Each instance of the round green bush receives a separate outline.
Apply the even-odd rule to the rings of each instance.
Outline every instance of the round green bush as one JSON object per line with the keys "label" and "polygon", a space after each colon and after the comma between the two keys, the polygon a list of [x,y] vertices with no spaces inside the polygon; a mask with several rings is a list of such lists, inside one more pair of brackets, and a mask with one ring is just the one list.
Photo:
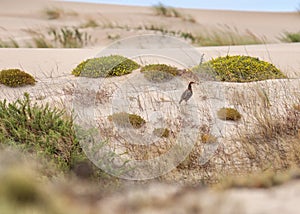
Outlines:
{"label": "round green bush", "polygon": [[146,122],[143,118],[138,115],[134,114],[130,114],[125,112],[121,112],[119,113],[115,113],[112,115],[108,116],[108,119],[118,125],[122,127],[131,127],[131,126],[136,129],[137,129],[143,126]]}
{"label": "round green bush", "polygon": [[97,58],[88,59],[82,62],[74,69],[73,68],[72,74],[76,76],[87,77],[95,78],[100,77],[120,76],[123,75],[131,73],[134,70],[139,68],[140,66],[135,62],[125,57],[118,55],[112,55],[110,56],[105,56]]}
{"label": "round green bush", "polygon": [[173,77],[178,75],[179,73],[179,72],[178,68],[164,64],[152,64],[142,67],[140,71],[143,73],[144,73],[144,77],[148,80],[152,82],[163,82],[171,80]]}
{"label": "round green bush", "polygon": [[218,118],[222,120],[229,120],[236,121],[240,119],[241,119],[241,115],[236,109],[230,108],[221,108],[217,113]]}
{"label": "round green bush", "polygon": [[246,82],[259,81],[269,79],[287,78],[284,74],[272,64],[264,61],[259,60],[258,58],[247,56],[239,56],[241,55],[231,56],[228,55],[224,57],[220,57],[211,60],[200,65],[195,67],[193,70],[201,74],[206,73],[210,74],[216,78],[216,80],[222,81],[233,82]]}
{"label": "round green bush", "polygon": [[0,83],[10,87],[19,87],[27,85],[34,85],[36,81],[31,75],[25,72],[18,69],[9,69],[5,70],[1,70],[0,73]]}

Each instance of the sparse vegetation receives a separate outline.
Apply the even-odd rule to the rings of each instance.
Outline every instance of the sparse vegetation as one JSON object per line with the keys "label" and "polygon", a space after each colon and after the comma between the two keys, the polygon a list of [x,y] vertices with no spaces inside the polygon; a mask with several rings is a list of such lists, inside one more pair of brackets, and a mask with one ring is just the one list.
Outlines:
{"label": "sparse vegetation", "polygon": [[51,28],[49,31],[49,35],[53,37],[53,40],[56,45],[54,46],[56,47],[69,48],[80,48],[87,45],[91,42],[91,36],[89,35],[85,32],[84,33],[79,31],[79,29],[75,27],[71,28],[65,27],[63,27],[59,29]]}
{"label": "sparse vegetation", "polygon": [[8,40],[9,41],[2,41],[0,38],[0,48],[19,48],[20,46],[16,40],[10,37]]}
{"label": "sparse vegetation", "polygon": [[115,40],[117,40],[121,38],[120,34],[109,34],[108,33],[107,38],[114,41]]}
{"label": "sparse vegetation", "polygon": [[132,127],[136,129],[141,128],[146,122],[143,118],[138,115],[134,114],[130,114],[125,112],[121,112],[119,113],[115,113],[112,115],[108,116],[108,120],[115,123],[117,126],[124,127]]}
{"label": "sparse vegetation", "polygon": [[10,87],[19,87],[29,85],[34,85],[36,81],[31,75],[25,72],[18,69],[9,69],[5,70],[1,70],[0,73],[0,83]]}
{"label": "sparse vegetation", "polygon": [[143,67],[142,67],[140,71],[143,73],[146,79],[152,82],[163,82],[171,80],[173,77],[178,75],[179,73],[179,72],[178,68],[169,65],[163,64],[151,64]]}
{"label": "sparse vegetation", "polygon": [[168,138],[170,134],[170,130],[166,128],[156,128],[153,130],[153,134],[158,137],[163,138]]}
{"label": "sparse vegetation", "polygon": [[53,45],[42,35],[38,35],[33,37],[33,42],[36,48],[53,48]]}
{"label": "sparse vegetation", "polygon": [[230,108],[221,108],[217,113],[219,119],[223,120],[227,120],[238,121],[240,118],[241,120],[241,115],[236,109]]}
{"label": "sparse vegetation", "polygon": [[290,33],[292,32],[285,32],[283,36],[280,39],[281,41],[286,42],[292,43],[296,42],[300,42],[300,32]]}
{"label": "sparse vegetation", "polygon": [[228,177],[224,179],[217,185],[215,186],[219,189],[240,188],[270,188],[275,186],[280,185],[290,180],[297,178],[300,174],[299,169],[295,170],[296,169],[291,169],[286,171],[280,172],[276,172],[271,170],[267,170],[266,172],[257,173],[249,175],[239,177],[235,176]]}
{"label": "sparse vegetation", "polygon": [[168,7],[164,5],[161,3],[158,4],[153,6],[153,8],[155,12],[156,15],[168,17],[181,17],[182,15],[175,9],[171,7]]}
{"label": "sparse vegetation", "polygon": [[84,156],[75,135],[72,118],[67,116],[64,111],[56,108],[51,108],[48,104],[41,106],[32,103],[30,99],[29,94],[25,93],[23,99],[19,99],[13,103],[9,103],[5,100],[0,102],[0,140],[1,144],[12,146],[24,151],[31,152],[49,159],[50,162],[54,162],[61,169],[65,170],[70,168],[77,158]]}
{"label": "sparse vegetation", "polygon": [[81,25],[82,28],[94,28],[99,26],[99,24],[93,19],[88,19],[87,22]]}
{"label": "sparse vegetation", "polygon": [[218,46],[237,45],[244,45],[257,44],[261,44],[265,43],[265,41],[259,38],[249,30],[243,33],[238,32],[236,29],[232,29],[226,26],[226,28],[225,29],[213,30],[213,31],[194,36],[195,37],[194,42],[196,45],[203,46]]}
{"label": "sparse vegetation", "polygon": [[207,73],[211,75],[216,77],[216,79],[220,81],[237,82],[246,82],[259,81],[269,79],[287,78],[284,74],[272,64],[264,61],[259,60],[258,58],[247,56],[239,56],[241,55],[231,56],[228,55],[224,57],[219,57],[211,60],[193,68],[194,71],[200,73]]}
{"label": "sparse vegetation", "polygon": [[139,68],[139,65],[135,62],[125,57],[118,55],[112,55],[110,56],[104,56],[99,58],[95,58],[86,60],[81,63],[74,69],[73,68],[72,74],[76,76],[89,77],[93,78],[102,77],[119,76],[131,73],[134,70]]}
{"label": "sparse vegetation", "polygon": [[210,134],[206,133],[207,134],[202,134],[201,137],[201,142],[206,144],[213,143],[217,142],[217,138],[214,136]]}
{"label": "sparse vegetation", "polygon": [[47,8],[43,10],[43,12],[47,18],[48,19],[50,20],[62,18],[60,17],[62,16],[64,12],[63,10],[59,8],[54,8],[54,7],[52,8]]}

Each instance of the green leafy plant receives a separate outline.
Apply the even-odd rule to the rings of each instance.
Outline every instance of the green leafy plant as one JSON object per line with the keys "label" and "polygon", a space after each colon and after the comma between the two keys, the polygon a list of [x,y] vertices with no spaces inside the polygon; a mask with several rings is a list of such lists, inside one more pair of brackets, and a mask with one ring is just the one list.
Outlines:
{"label": "green leafy plant", "polygon": [[112,55],[110,56],[105,56],[97,58],[89,59],[86,60],[81,63],[74,69],[73,68],[72,74],[76,76],[89,77],[93,78],[102,77],[119,76],[131,73],[135,69],[139,68],[139,65],[135,62],[125,57],[118,55]]}
{"label": "green leafy plant", "polygon": [[246,82],[259,81],[269,79],[287,78],[284,74],[272,64],[264,61],[259,60],[258,58],[247,56],[239,56],[241,55],[231,56],[228,55],[224,57],[219,57],[211,60],[193,68],[192,70],[199,73],[206,73],[216,77],[216,79],[220,81],[237,82]]}
{"label": "green leafy plant", "polygon": [[55,163],[62,169],[69,169],[77,157],[83,156],[79,143],[76,137],[73,125],[73,119],[66,116],[64,111],[56,108],[51,108],[48,104],[41,106],[36,104],[32,104],[30,99],[29,94],[25,93],[23,99],[19,99],[13,103],[9,103],[5,100],[0,102],[0,140],[1,144],[13,146],[28,152],[33,152],[47,158]]}
{"label": "green leafy plant", "polygon": [[8,69],[6,70],[1,70],[0,73],[0,83],[10,87],[18,87],[28,85],[34,85],[36,81],[35,80],[31,75],[25,72],[18,69]]}
{"label": "green leafy plant", "polygon": [[113,122],[119,126],[122,127],[132,127],[136,129],[141,128],[146,122],[143,118],[138,115],[134,114],[130,114],[125,112],[121,112],[119,113],[115,113],[112,115],[108,116],[108,120],[112,121]]}
{"label": "green leafy plant", "polygon": [[168,138],[170,134],[170,130],[166,128],[156,128],[153,130],[153,134],[158,137],[163,138]]}
{"label": "green leafy plant", "polygon": [[146,79],[152,82],[162,82],[167,81],[171,79],[179,74],[179,72],[178,68],[164,64],[151,64],[143,67],[142,67],[140,71],[143,73]]}
{"label": "green leafy plant", "polygon": [[240,119],[241,119],[241,115],[236,109],[230,108],[221,108],[217,113],[218,118],[224,120],[229,120],[236,121]]}

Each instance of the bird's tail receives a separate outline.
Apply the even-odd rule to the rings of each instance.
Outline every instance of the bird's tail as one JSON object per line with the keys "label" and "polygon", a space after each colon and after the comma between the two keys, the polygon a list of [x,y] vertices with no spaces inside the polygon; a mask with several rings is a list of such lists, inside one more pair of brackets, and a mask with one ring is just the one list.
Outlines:
{"label": "bird's tail", "polygon": [[179,102],[180,105],[183,100],[182,101],[182,98]]}

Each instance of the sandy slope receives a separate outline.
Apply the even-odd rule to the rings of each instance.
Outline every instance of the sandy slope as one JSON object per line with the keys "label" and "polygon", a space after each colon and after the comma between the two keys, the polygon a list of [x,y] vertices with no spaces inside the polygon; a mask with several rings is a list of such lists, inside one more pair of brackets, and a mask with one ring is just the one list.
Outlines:
{"label": "sandy slope", "polygon": [[[278,42],[278,38],[286,31],[297,32],[299,23],[299,14],[295,13],[283,13],[249,12],[225,11],[185,9],[178,9],[183,15],[183,17],[194,17],[195,23],[182,20],[182,18],[168,18],[155,16],[153,9],[148,7],[119,6],[113,5],[87,4],[81,3],[59,2],[40,0],[23,1],[19,0],[5,0],[0,2],[0,38],[6,39],[12,37],[19,41],[28,40],[29,35],[23,30],[33,30],[47,34],[47,30],[49,26],[79,26],[85,23],[90,19],[97,21],[101,27],[85,30],[97,39],[96,44],[106,44],[108,35],[124,37],[143,33],[143,30],[127,30],[127,28],[148,27],[152,25],[170,30],[196,33],[210,32],[217,29],[226,30],[228,28],[241,34],[248,31],[268,42]],[[58,19],[48,20],[45,14],[45,8],[51,9],[56,8],[62,9],[63,15]]]}

